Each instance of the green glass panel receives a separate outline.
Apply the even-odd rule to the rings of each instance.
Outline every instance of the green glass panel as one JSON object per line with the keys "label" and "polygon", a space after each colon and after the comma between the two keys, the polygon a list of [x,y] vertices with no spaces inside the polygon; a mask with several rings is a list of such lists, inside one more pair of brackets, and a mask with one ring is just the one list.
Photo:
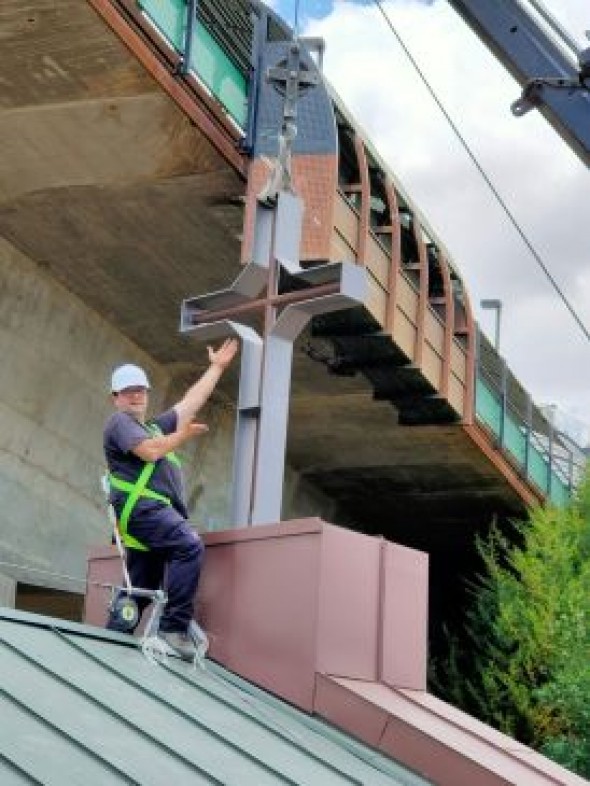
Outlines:
{"label": "green glass panel", "polygon": [[[244,128],[246,123],[247,105],[247,81],[245,77],[202,24],[198,22],[194,25],[191,47],[190,69],[194,72],[239,126]],[[138,0],[138,4],[158,30],[175,48],[180,53],[184,52],[185,46],[187,6],[185,0]]]}
{"label": "green glass panel", "polygon": [[[479,420],[491,429],[495,435],[499,437],[502,414],[501,397],[479,377],[476,383],[476,413]],[[506,415],[504,422],[504,449],[512,455],[524,469],[526,460],[526,426],[511,415]],[[533,445],[530,445],[527,476],[544,492],[548,492],[548,463],[544,453]],[[564,505],[569,501],[571,494],[568,484],[564,482],[560,476],[552,471],[551,476],[551,501],[558,505]]]}
{"label": "green glass panel", "polygon": [[190,66],[212,93],[221,103],[233,119],[243,128],[246,122],[247,100],[247,83],[245,77],[229,58],[203,25],[199,23],[194,29]]}
{"label": "green glass panel", "polygon": [[182,52],[184,49],[186,14],[186,4],[185,0],[138,0],[138,4],[163,35],[173,44],[177,51]]}
{"label": "green glass panel", "polygon": [[569,487],[558,477],[554,474],[552,474],[551,487],[551,492],[550,497],[552,502],[556,505],[561,507],[566,505],[569,503],[571,495]]}
{"label": "green glass panel", "polygon": [[526,437],[524,431],[524,426],[509,415],[505,418],[504,435],[505,447],[519,463],[524,468],[526,457]]}
{"label": "green glass panel", "polygon": [[538,449],[532,445],[530,446],[529,465],[529,470],[528,475],[536,484],[540,489],[546,492],[548,483],[548,467],[547,462],[543,455]]}
{"label": "green glass panel", "polygon": [[499,436],[502,411],[500,397],[491,390],[481,379],[477,379],[476,386],[476,413],[479,419],[493,431],[497,435]]}

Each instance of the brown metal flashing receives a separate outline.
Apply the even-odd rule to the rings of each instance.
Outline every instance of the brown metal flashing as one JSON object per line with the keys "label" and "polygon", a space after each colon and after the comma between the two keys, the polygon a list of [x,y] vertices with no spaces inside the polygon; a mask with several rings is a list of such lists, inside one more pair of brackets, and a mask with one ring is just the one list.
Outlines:
{"label": "brown metal flashing", "polygon": [[424,343],[425,324],[426,318],[428,299],[428,287],[429,275],[427,254],[425,245],[422,238],[421,226],[417,218],[414,215],[413,226],[414,236],[417,244],[419,260],[419,295],[417,316],[416,323],[416,342],[413,360],[418,367],[422,366]]}
{"label": "brown metal flashing", "polygon": [[468,423],[464,422],[462,426],[466,433],[493,464],[502,474],[510,485],[528,507],[543,503],[545,496],[541,491],[537,491],[523,479],[501,451],[493,445],[487,433],[476,423]]}
{"label": "brown metal flashing", "polygon": [[370,222],[370,184],[367,158],[363,139],[359,134],[355,132],[354,139],[354,146],[358,164],[361,181],[361,195],[360,216],[357,247],[357,261],[359,265],[365,266],[367,261],[366,254],[367,245]]}
{"label": "brown metal flashing", "polygon": [[299,520],[283,522],[279,524],[270,524],[245,527],[214,532],[207,532],[205,536],[207,546],[211,546],[246,541],[266,540],[268,539],[320,533],[324,523],[319,517]]}
{"label": "brown metal flashing", "polygon": [[314,712],[340,728],[345,729],[351,734],[366,744],[378,749],[386,729],[388,720],[388,713],[385,708],[359,694],[355,695],[352,701],[348,689],[340,684],[339,679],[332,676],[316,673],[315,678],[315,691]]}
{"label": "brown metal flashing", "polygon": [[439,786],[583,786],[584,780],[532,750],[424,691],[410,691],[388,687],[383,684],[317,674],[314,711],[319,715],[409,767]]}
{"label": "brown metal flashing", "polygon": [[[213,146],[240,175],[246,177],[248,166],[247,160],[237,149],[239,134],[216,104],[194,78],[186,78],[173,74],[174,65],[179,59],[177,53],[171,48],[165,47],[164,42],[155,42],[133,3],[128,0],[86,0],[92,7],[112,29],[139,61],[181,109],[199,128],[207,137]],[[166,55],[161,54],[166,49]]]}
{"label": "brown metal flashing", "polygon": [[[377,599],[378,607],[377,611],[379,619],[384,619],[386,583],[385,580],[385,562],[386,542],[383,538],[380,543],[379,558],[379,570],[378,597]],[[384,671],[384,639],[385,633],[383,624],[377,629],[377,645],[375,655],[376,655],[375,672],[378,678],[381,679]],[[315,705],[315,695],[314,697],[314,707]]]}
{"label": "brown metal flashing", "polygon": [[397,199],[394,186],[390,178],[387,178],[385,184],[385,192],[389,208],[391,225],[391,238],[390,267],[388,281],[388,300],[385,325],[386,332],[393,333],[394,320],[397,298],[397,281],[400,274],[401,266],[401,230]]}
{"label": "brown metal flashing", "polygon": [[454,310],[454,304],[452,286],[449,266],[445,255],[439,251],[441,277],[443,282],[444,298],[444,339],[443,360],[441,376],[440,393],[448,399],[451,369],[451,352],[453,339],[454,321],[455,317]]}
{"label": "brown metal flashing", "polygon": [[471,426],[475,423],[475,387],[476,365],[476,325],[473,314],[469,297],[464,287],[463,289],[463,303],[466,320],[466,341],[467,345],[466,362],[466,380],[465,401],[463,419],[463,424]]}

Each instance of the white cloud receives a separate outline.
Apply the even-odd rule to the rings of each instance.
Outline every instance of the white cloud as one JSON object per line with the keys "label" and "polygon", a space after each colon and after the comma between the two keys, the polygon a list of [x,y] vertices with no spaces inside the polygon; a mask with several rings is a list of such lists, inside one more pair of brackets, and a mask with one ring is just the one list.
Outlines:
{"label": "white cloud", "polygon": [[[325,73],[439,236],[465,280],[477,315],[490,336],[493,330],[478,306],[480,298],[500,298],[503,302],[502,349],[512,369],[538,401],[553,402],[590,417],[590,346],[500,208],[427,92],[376,7],[336,0],[332,14],[309,24],[306,34],[324,36],[326,43]],[[509,107],[521,90],[446,3],[438,0],[429,5],[413,0],[386,0],[383,6],[447,110],[514,215],[586,325],[590,327],[590,245],[588,238],[589,173],[543,118],[534,111],[516,120]],[[587,0],[553,0],[551,9],[581,43],[590,21]]]}

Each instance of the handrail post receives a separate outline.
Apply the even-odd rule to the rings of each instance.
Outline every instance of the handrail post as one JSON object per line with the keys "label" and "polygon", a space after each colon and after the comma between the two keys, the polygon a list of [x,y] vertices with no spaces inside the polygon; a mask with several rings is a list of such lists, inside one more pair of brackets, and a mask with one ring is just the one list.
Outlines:
{"label": "handrail post", "polygon": [[548,456],[547,479],[547,496],[550,501],[551,497],[553,468],[553,454],[554,432],[553,420],[549,420],[548,447]]}
{"label": "handrail post", "polygon": [[478,382],[480,375],[481,347],[480,329],[476,322],[475,331],[475,339],[474,356],[473,373],[474,377],[473,384],[473,412],[474,422],[477,417],[478,411],[477,405],[478,403]]}
{"label": "handrail post", "polygon": [[196,21],[197,10],[198,4],[198,0],[187,0],[186,34],[185,35],[184,50],[180,67],[180,73],[186,75],[190,69],[190,63],[192,52],[192,45],[194,25]]}
{"label": "handrail post", "polygon": [[266,41],[268,33],[268,14],[260,4],[256,9],[252,8],[251,17],[253,25],[253,30],[249,76],[245,136],[240,145],[241,149],[248,154],[252,153],[254,146],[256,135],[258,96],[260,86],[259,81],[261,77],[261,62],[263,47]]}
{"label": "handrail post", "polygon": [[507,399],[508,377],[508,369],[507,364],[504,358],[500,358],[501,362],[501,413],[500,428],[498,437],[500,446],[504,449],[505,443],[505,423],[507,415]]}
{"label": "handrail post", "polygon": [[525,459],[524,463],[525,475],[529,479],[530,463],[530,458],[532,423],[533,404],[531,395],[527,392],[526,418],[525,427],[526,425],[525,438]]}

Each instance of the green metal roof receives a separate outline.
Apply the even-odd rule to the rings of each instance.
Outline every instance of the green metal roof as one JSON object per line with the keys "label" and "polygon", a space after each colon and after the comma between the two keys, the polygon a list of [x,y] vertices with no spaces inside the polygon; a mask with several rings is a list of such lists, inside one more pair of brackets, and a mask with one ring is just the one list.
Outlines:
{"label": "green metal roof", "polygon": [[4,786],[35,783],[59,786],[129,784],[152,785],[233,784],[240,786],[275,784],[402,786],[424,786],[427,782],[386,757],[323,722],[304,714],[207,660],[205,670],[168,657],[163,665],[152,665],[129,637],[74,623],[4,609],[0,611],[0,783]]}

